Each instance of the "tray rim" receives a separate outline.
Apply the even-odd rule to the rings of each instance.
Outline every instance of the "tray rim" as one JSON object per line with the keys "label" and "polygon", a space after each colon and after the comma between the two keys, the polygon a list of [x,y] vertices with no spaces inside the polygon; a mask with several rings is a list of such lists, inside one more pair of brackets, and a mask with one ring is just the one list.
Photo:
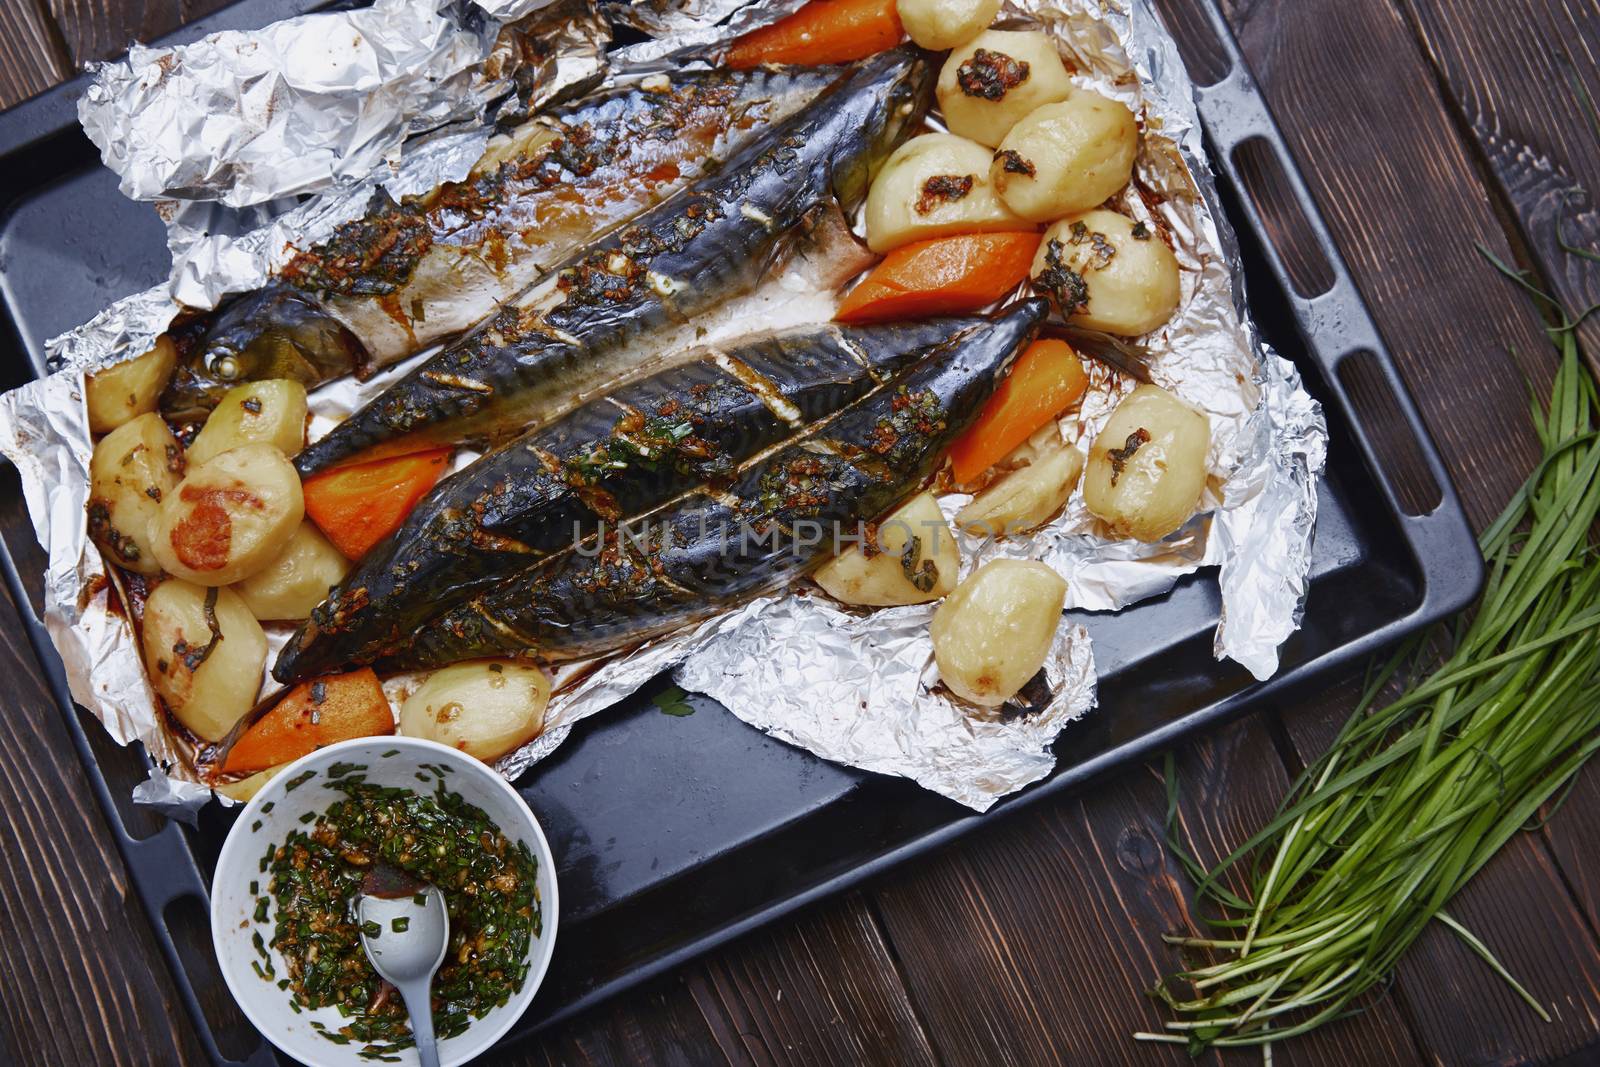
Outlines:
{"label": "tray rim", "polygon": [[[1369,656],[1421,628],[1469,605],[1481,590],[1485,567],[1456,489],[1263,97],[1216,0],[1203,0],[1203,14],[1229,70],[1221,79],[1195,89],[1213,167],[1238,188],[1241,219],[1219,218],[1219,224],[1253,230],[1292,313],[1295,325],[1325,379],[1326,402],[1337,403],[1416,565],[1422,597],[1415,609],[1351,641],[1107,750],[1007,798],[986,814],[964,813],[845,871],[745,913],[611,978],[528,1025],[519,1024],[500,1044],[522,1040],[769,923],[882,874],[901,863],[951,844],[989,817],[1006,817],[1206,729],[1214,728],[1295,690],[1343,662]],[[209,888],[183,828],[171,820],[149,837],[128,834],[67,687],[64,671],[42,622],[36,617],[8,546],[0,541],[0,565],[35,653],[63,717],[201,1044],[214,1064],[265,1067],[281,1062],[265,1039],[244,1061],[222,1055],[165,919],[166,906],[186,896],[209,900]],[[1264,140],[1275,152],[1294,198],[1335,279],[1329,290],[1310,298],[1296,296],[1282,255],[1268,237],[1263,217],[1240,183],[1231,153],[1243,140]],[[1440,503],[1424,515],[1407,515],[1336,369],[1344,359],[1363,352],[1371,356],[1440,491]],[[76,101],[90,81],[83,73],[0,113],[0,159],[76,129]],[[224,29],[248,28],[330,6],[330,0],[239,0],[156,41],[157,46],[181,43]],[[1158,17],[1153,0],[1132,0]]]}

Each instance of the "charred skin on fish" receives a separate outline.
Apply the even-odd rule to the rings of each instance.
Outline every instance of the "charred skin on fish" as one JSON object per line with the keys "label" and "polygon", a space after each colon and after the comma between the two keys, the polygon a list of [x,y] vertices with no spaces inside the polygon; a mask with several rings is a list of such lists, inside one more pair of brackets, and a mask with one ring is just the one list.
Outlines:
{"label": "charred skin on fish", "polygon": [[705,484],[725,484],[744,462],[891,380],[933,347],[987,325],[983,318],[968,317],[860,327],[827,324],[767,335],[701,354],[692,361],[633,382],[509,443],[441,482],[411,513],[403,526],[366,556],[292,637],[274,665],[274,676],[284,683],[377,659],[428,618],[527,569],[608,524],[641,514]]}
{"label": "charred skin on fish", "polygon": [[559,413],[572,397],[628,377],[655,353],[652,340],[731,298],[752,291],[789,255],[824,211],[860,201],[871,170],[920,122],[931,97],[933,69],[925,54],[901,48],[858,62],[807,109],[770,128],[733,157],[725,168],[591,245],[479,329],[426,360],[296,458],[303,474],[337,464],[451,442],[497,443]]}
{"label": "charred skin on fish", "polygon": [[743,466],[724,488],[709,487],[677,500],[630,527],[614,527],[537,565],[518,578],[452,609],[407,636],[382,663],[387,667],[426,668],[483,656],[523,657],[549,662],[606,654],[721,613],[803,577],[877,518],[920,489],[933,474],[949,445],[973,421],[1015,357],[1035,336],[1048,308],[1036,299],[1012,306],[983,328],[965,332],[930,353],[900,379],[879,387],[776,451]]}
{"label": "charred skin on fish", "polygon": [[363,215],[338,227],[327,240],[297,253],[261,291],[242,295],[188,326],[180,372],[162,400],[162,414],[177,421],[199,420],[232,385],[268,377],[291,377],[310,387],[341,376],[380,368],[473,327],[587,242],[648,209],[707,173],[761,131],[791,115],[837,79],[842,67],[686,72],[663,74],[544,113],[493,141],[467,178],[400,201],[377,189]]}

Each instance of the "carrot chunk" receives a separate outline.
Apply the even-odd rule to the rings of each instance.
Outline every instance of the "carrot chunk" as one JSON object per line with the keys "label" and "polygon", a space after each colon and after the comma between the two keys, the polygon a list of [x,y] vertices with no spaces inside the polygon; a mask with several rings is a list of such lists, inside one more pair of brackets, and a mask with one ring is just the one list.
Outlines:
{"label": "carrot chunk", "polygon": [[428,492],[445,472],[452,450],[445,448],[336,468],[311,476],[303,486],[306,513],[348,559],[356,560],[400,526],[417,502]]}
{"label": "carrot chunk", "polygon": [[894,47],[902,38],[903,32],[895,0],[812,0],[796,12],[777,22],[754,30],[735,41],[726,56],[726,64],[733,69],[745,69],[768,63],[814,65],[853,61]]}
{"label": "carrot chunk", "polygon": [[394,715],[373,670],[365,668],[344,674],[334,675],[296,685],[275,705],[236,739],[223,762],[222,773],[251,773],[291,761],[327,745],[352,738],[394,733]]}
{"label": "carrot chunk", "polygon": [[836,321],[857,324],[916,318],[936,314],[963,314],[983,308],[1011,292],[1027,275],[1041,237],[1036,232],[995,232],[952,235],[904,245],[893,250],[846,296],[835,317]]}
{"label": "carrot chunk", "polygon": [[979,418],[953,445],[950,454],[956,483],[967,483],[1026,441],[1033,433],[1082,397],[1087,385],[1087,376],[1077,354],[1064,340],[1046,339],[1034,342],[1017,361],[1008,377],[990,398]]}

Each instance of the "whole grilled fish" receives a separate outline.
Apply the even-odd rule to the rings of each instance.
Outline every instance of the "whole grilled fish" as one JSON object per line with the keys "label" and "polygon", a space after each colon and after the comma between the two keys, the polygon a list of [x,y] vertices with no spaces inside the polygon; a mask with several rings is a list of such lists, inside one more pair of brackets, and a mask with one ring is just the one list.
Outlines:
{"label": "whole grilled fish", "polygon": [[864,535],[863,527],[916,491],[935,470],[949,444],[974,420],[1016,354],[1033,338],[1048,310],[1045,302],[1035,299],[1014,306],[984,326],[968,330],[933,351],[899,380],[880,387],[775,451],[743,466],[725,488],[705,487],[628,526],[610,529],[547,560],[515,579],[450,610],[413,633],[383,663],[391,667],[436,667],[467,658],[490,656],[532,657],[547,662],[604,654],[722,612],[783,586],[817,567],[841,544]]}
{"label": "whole grilled fish", "polygon": [[763,133],[730,159],[726,167],[591,245],[478,330],[427,359],[295,459],[303,475],[346,461],[462,440],[502,440],[536,420],[551,418],[577,394],[628,376],[651,356],[662,333],[757,285],[796,248],[808,225],[864,196],[870,172],[920,121],[929,102],[934,70],[926,54],[906,47],[861,60],[804,110]]}
{"label": "whole grilled fish", "polygon": [[736,72],[690,71],[662,74],[558,108],[493,139],[467,178],[397,202],[379,189],[364,215],[337,228],[329,239],[296,255],[269,285],[175,331],[184,359],[162,402],[163,413],[178,420],[202,417],[228,388],[247,380],[288,376],[311,386],[342,375],[386,366],[480,322],[590,240],[641,213],[712,170],[733,151],[768,127],[790,116],[836,80],[843,68],[837,66]]}
{"label": "whole grilled fish", "polygon": [[760,337],[635,381],[507,444],[441,482],[411,513],[402,527],[370,552],[330,594],[282,650],[272,673],[285,683],[376,660],[404,642],[416,626],[454,604],[501,583],[610,523],[645,512],[703,484],[730,477],[739,465],[880,386],[942,342],[986,325],[985,319],[969,317],[860,327],[826,324]]}

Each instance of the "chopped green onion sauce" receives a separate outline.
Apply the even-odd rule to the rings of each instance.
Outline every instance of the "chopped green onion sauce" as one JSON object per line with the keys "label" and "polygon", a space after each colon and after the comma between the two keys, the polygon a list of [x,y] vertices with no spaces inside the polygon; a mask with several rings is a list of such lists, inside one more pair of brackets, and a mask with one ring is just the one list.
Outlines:
{"label": "chopped green onion sauce", "polygon": [[[365,1058],[381,1060],[412,1044],[404,1001],[373,970],[361,944],[362,924],[355,918],[353,904],[374,861],[385,864],[440,889],[450,917],[450,941],[432,987],[435,1029],[440,1038],[455,1036],[520,990],[526,978],[528,944],[543,928],[536,883],[537,861],[525,844],[508,841],[483,811],[441,786],[430,795],[348,779],[328,783],[345,794],[305,830],[295,830],[269,854],[271,879],[267,887],[276,905],[271,946],[282,955],[295,1008],[336,1008],[348,1021],[336,1031],[312,1023],[323,1036],[338,1043],[363,1042]],[[379,936],[379,924],[368,922],[367,937]],[[393,932],[405,931],[407,919],[393,920]]]}

